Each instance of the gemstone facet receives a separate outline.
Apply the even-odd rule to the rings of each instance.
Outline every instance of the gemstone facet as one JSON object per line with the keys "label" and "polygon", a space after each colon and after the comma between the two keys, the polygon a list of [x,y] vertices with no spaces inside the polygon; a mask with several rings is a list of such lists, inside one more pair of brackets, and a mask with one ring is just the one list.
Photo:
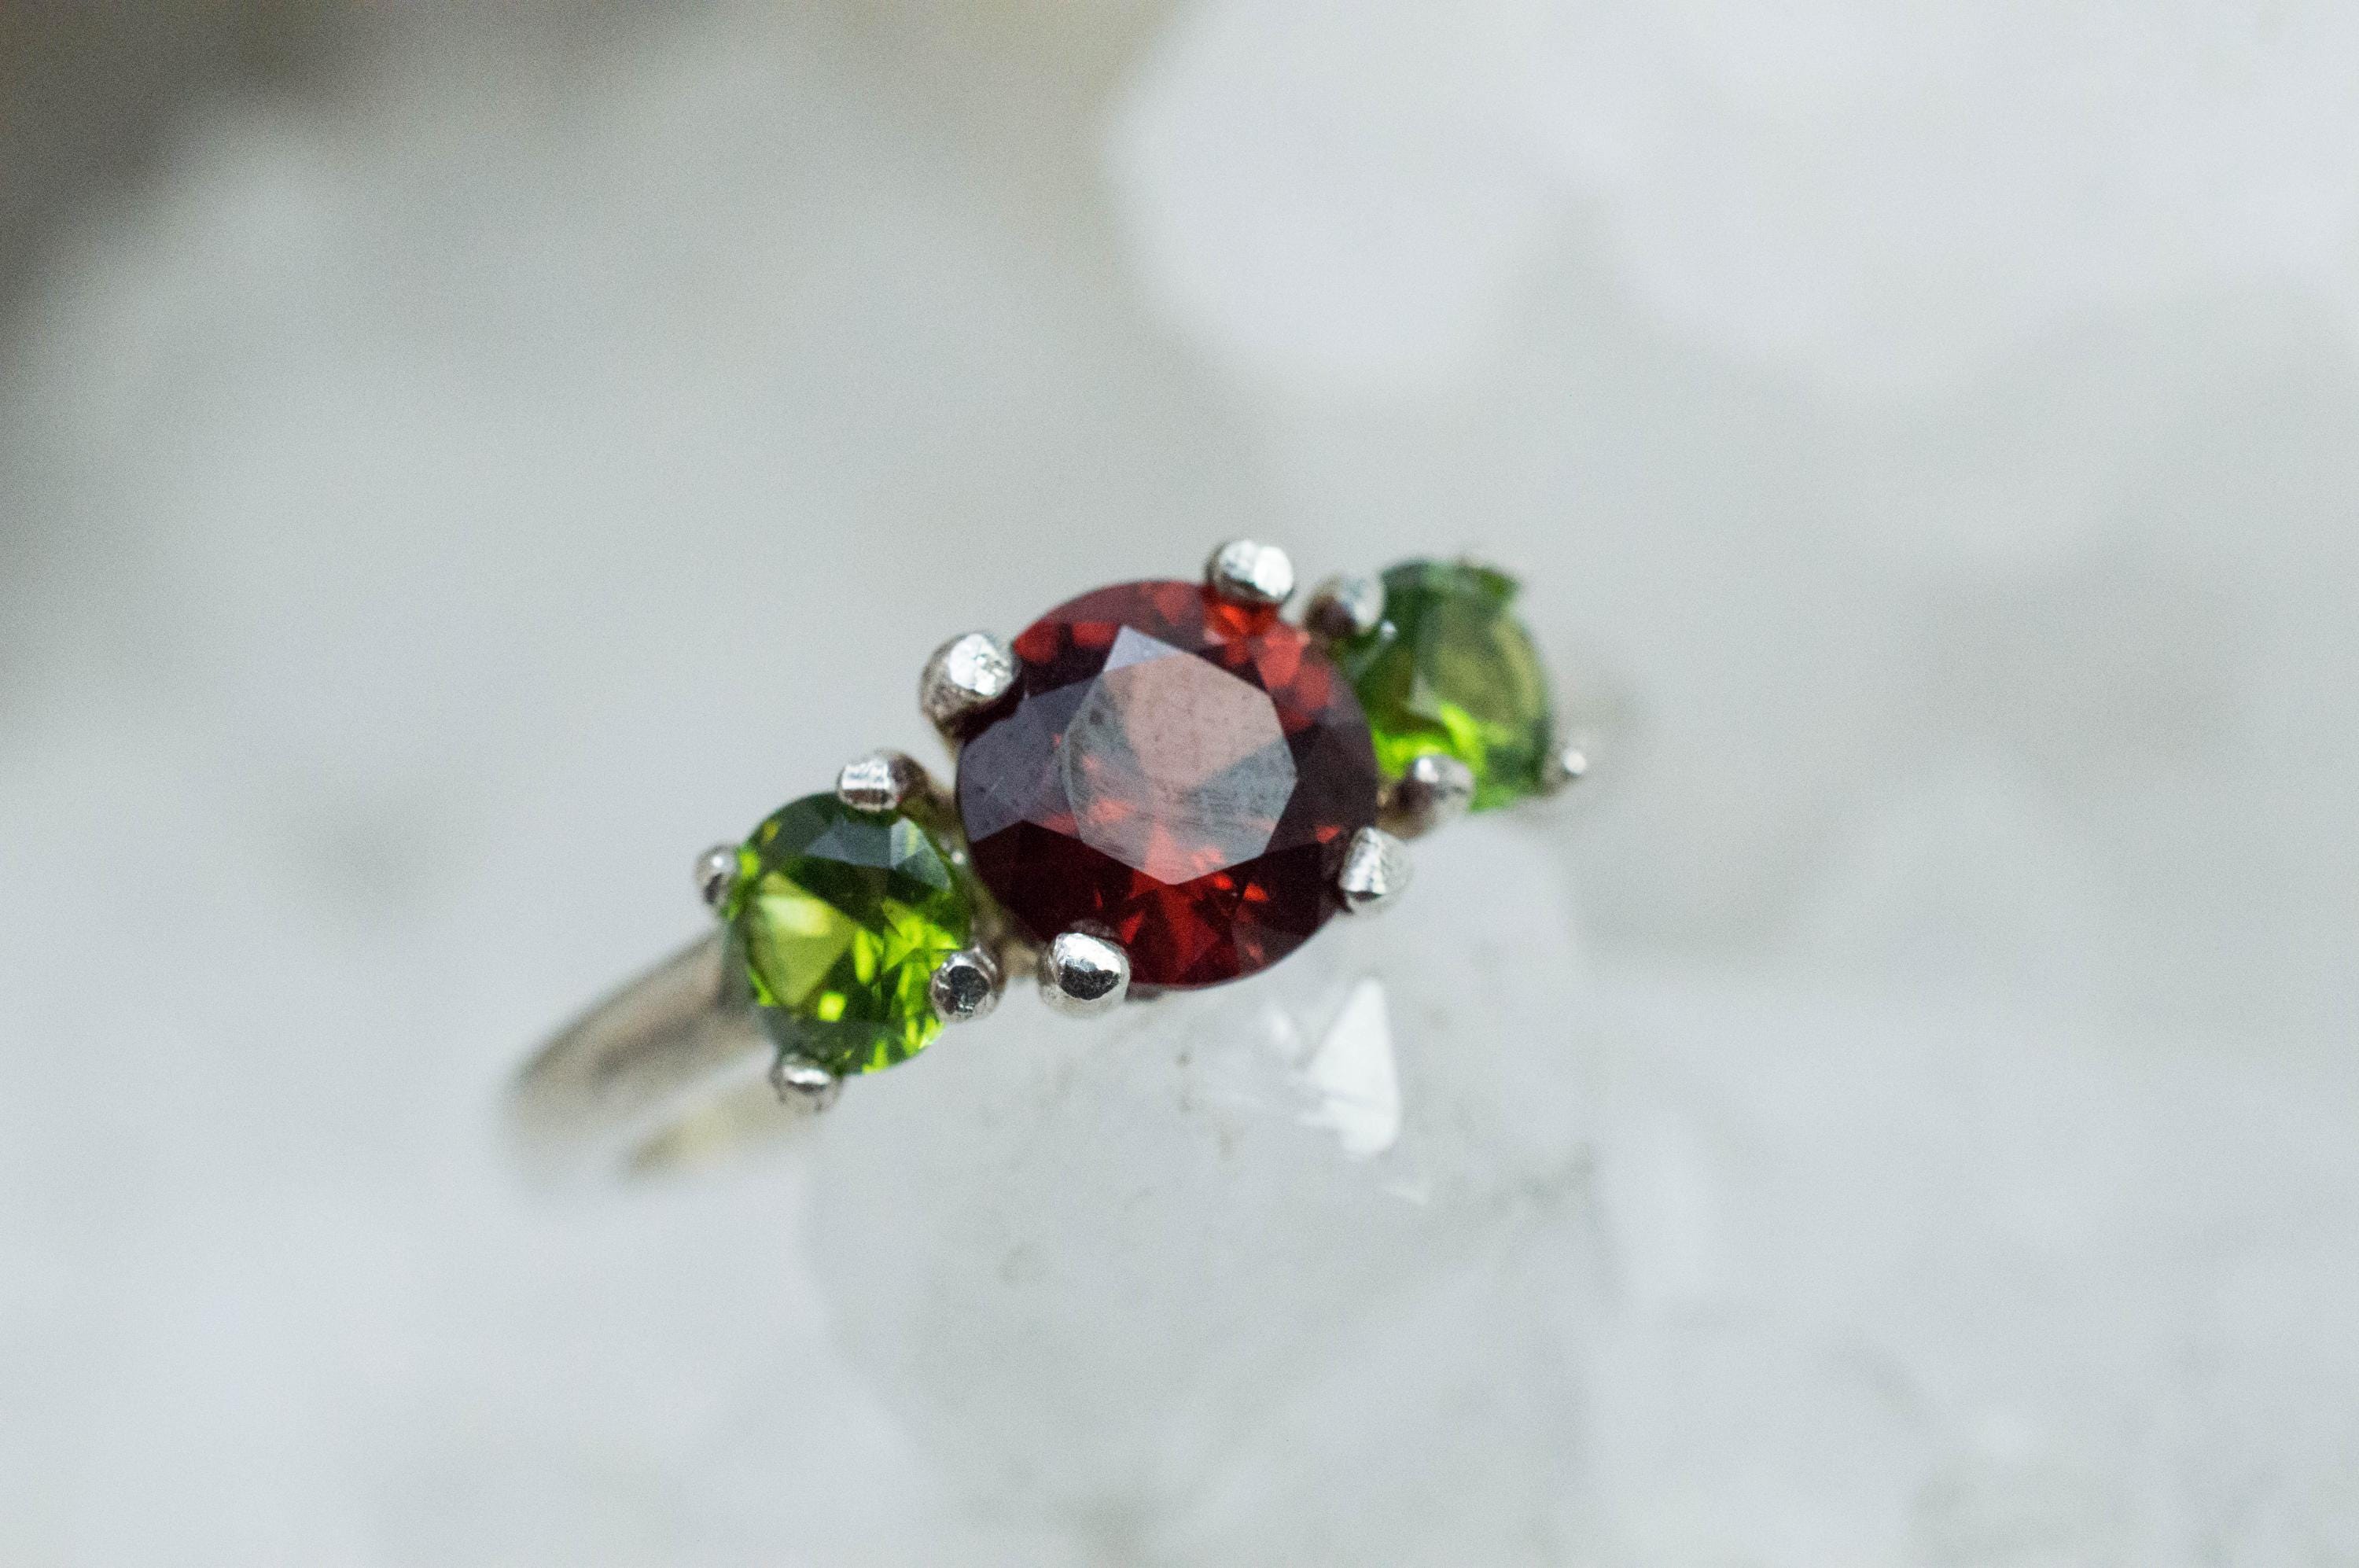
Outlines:
{"label": "gemstone facet", "polygon": [[1396,565],[1384,572],[1384,618],[1371,632],[1336,644],[1336,659],[1350,677],[1373,730],[1377,758],[1386,780],[1398,780],[1418,756],[1440,753],[1462,760],[1474,775],[1473,811],[1499,808],[1542,791],[1553,747],[1554,714],[1544,665],[1526,626],[1511,609],[1518,584],[1502,572],[1469,563],[1415,561]]}
{"label": "gemstone facet", "polygon": [[1353,833],[1375,822],[1378,777],[1367,725],[1348,683],[1303,631],[1280,620],[1275,606],[1226,603],[1194,583],[1147,581],[1102,589],[1052,611],[1017,637],[1015,699],[968,742],[960,757],[957,798],[976,874],[1013,918],[1044,943],[1077,925],[1109,936],[1128,953],[1133,983],[1142,987],[1198,987],[1247,975],[1293,951],[1342,907],[1334,878]]}
{"label": "gemstone facet", "polygon": [[877,1070],[905,1060],[933,1041],[942,1024],[929,999],[929,982],[941,961],[968,944],[973,906],[953,853],[910,811],[858,811],[829,793],[792,801],[761,824],[740,849],[738,879],[723,911],[730,929],[733,953],[767,1031],[787,1057],[843,1075]]}

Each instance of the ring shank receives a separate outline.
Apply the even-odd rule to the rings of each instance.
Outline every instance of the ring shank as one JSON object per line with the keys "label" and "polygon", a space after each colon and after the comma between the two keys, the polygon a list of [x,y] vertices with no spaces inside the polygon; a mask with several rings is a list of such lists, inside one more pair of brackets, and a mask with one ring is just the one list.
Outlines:
{"label": "ring shank", "polygon": [[776,1050],[752,1009],[726,984],[725,936],[717,931],[690,944],[598,1003],[548,1040],[518,1073],[509,1098],[509,1126],[514,1144],[536,1172],[554,1176],[604,1170],[634,1174],[693,1164],[810,1120],[814,1107],[798,1098],[783,1105],[766,1079]]}

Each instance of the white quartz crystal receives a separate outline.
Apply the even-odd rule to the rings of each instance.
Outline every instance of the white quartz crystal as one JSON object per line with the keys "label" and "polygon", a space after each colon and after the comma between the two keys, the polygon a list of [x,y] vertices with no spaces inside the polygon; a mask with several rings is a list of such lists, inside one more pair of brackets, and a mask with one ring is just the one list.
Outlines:
{"label": "white quartz crystal", "polygon": [[914,1065],[855,1085],[818,1139],[812,1236],[820,1286],[847,1355],[954,1482],[978,1502],[1051,1521],[1124,1560],[1312,1563],[1349,1539],[1394,1561],[1487,1561],[1481,1545],[1553,1538],[1572,1459],[1568,1333],[1580,1315],[1589,1158],[1582,987],[1553,865],[1521,825],[1481,820],[1418,844],[1419,886],[1383,916],[1340,920],[1299,953],[1249,983],[1137,1005],[1097,1024],[1069,1023],[1020,996],[983,1025],[952,1033]]}

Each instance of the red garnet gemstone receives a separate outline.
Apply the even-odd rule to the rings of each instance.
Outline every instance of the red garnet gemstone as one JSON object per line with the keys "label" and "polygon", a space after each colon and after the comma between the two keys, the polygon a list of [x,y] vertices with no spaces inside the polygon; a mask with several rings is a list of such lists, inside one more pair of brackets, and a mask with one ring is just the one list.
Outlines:
{"label": "red garnet gemstone", "polygon": [[1341,908],[1332,880],[1354,832],[1375,822],[1379,781],[1369,728],[1352,687],[1301,630],[1280,620],[1275,609],[1232,605],[1189,582],[1141,582],[1100,589],[1050,612],[1015,640],[1019,669],[1011,702],[965,745],[959,760],[958,801],[976,874],[1010,914],[1043,942],[1079,924],[1104,928],[1127,949],[1136,985],[1200,987],[1250,975],[1295,950]]}

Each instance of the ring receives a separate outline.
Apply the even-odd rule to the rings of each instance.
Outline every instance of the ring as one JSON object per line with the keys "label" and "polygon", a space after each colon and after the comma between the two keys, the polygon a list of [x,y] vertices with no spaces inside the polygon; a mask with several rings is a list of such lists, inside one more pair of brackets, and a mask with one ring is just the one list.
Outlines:
{"label": "ring", "polygon": [[951,1025],[989,1014],[1011,974],[1030,972],[1053,1011],[1090,1018],[1126,1001],[1241,980],[1288,956],[1335,916],[1379,910],[1408,886],[1408,842],[1457,816],[1560,793],[1588,770],[1584,742],[1561,734],[1544,662],[1514,606],[1518,583],[1501,571],[1467,561],[1408,561],[1375,575],[1330,578],[1289,621],[1294,570],[1282,550],[1242,539],[1214,550],[1200,581],[1141,581],[1097,589],[1052,610],[1011,641],[973,631],[942,644],[922,669],[919,703],[957,759],[947,790],[906,754],[879,750],[845,765],[832,790],[790,801],[740,844],[717,845],[696,860],[697,887],[716,920],[707,935],[600,1003],[547,1041],[520,1073],[510,1105],[520,1141],[544,1157],[617,1149],[630,1169],[677,1164],[830,1105],[847,1078],[908,1062]]}

